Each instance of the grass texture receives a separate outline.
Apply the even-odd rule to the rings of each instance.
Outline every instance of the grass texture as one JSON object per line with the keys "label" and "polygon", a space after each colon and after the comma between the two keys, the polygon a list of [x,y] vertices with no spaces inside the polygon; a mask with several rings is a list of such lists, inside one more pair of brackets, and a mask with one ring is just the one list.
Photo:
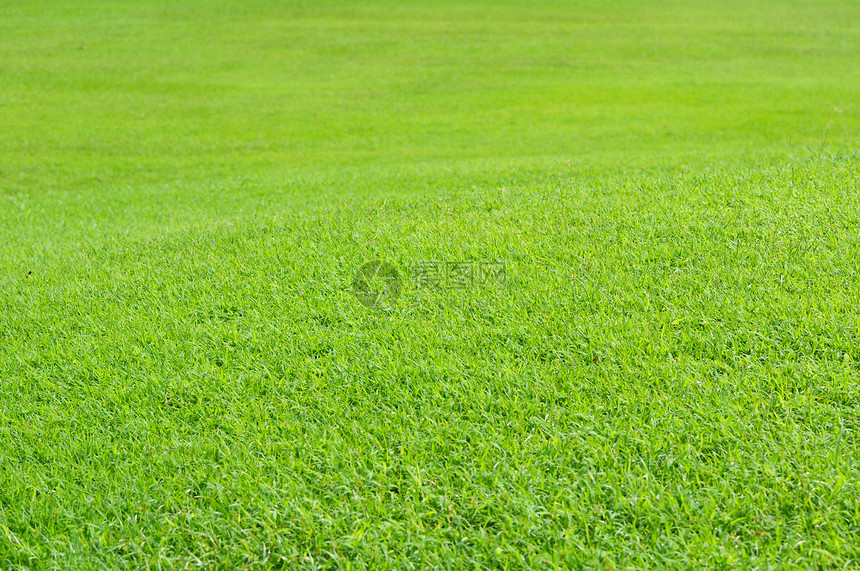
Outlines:
{"label": "grass texture", "polygon": [[[207,568],[345,568],[840,568],[860,565],[860,105],[860,5],[846,1],[611,2],[347,1],[28,2],[13,0],[0,6],[0,563],[2,569]],[[373,259],[397,268],[400,292],[382,307],[367,307],[354,292],[356,271]],[[439,289],[420,282],[425,263],[446,267],[502,263],[505,277]]]}

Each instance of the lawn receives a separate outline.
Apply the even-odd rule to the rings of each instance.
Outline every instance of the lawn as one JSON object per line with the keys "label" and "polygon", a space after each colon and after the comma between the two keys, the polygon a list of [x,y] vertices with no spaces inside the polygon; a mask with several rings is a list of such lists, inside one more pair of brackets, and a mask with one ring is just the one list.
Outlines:
{"label": "lawn", "polygon": [[860,566],[860,7],[849,0],[730,0],[723,2],[369,0],[125,2],[8,0],[0,12],[0,569],[209,568],[839,568]]}

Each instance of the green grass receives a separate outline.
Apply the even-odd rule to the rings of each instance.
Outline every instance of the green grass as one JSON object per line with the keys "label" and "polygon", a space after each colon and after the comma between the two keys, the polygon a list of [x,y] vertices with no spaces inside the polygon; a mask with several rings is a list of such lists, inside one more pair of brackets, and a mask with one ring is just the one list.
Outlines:
{"label": "green grass", "polygon": [[[860,566],[860,58],[860,6],[848,1],[660,2],[319,2],[87,2],[4,3],[0,17],[0,568],[246,568],[832,568]],[[415,266],[427,261],[505,261],[508,280],[455,291],[417,287]],[[400,270],[404,290],[384,311],[365,307],[351,291],[355,272],[369,260],[387,260]]]}

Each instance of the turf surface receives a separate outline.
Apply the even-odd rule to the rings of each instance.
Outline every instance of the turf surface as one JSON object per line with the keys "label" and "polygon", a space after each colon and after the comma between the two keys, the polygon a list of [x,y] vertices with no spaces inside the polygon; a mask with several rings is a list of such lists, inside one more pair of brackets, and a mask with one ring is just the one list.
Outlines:
{"label": "turf surface", "polygon": [[[13,2],[0,7],[0,567],[50,569],[122,567],[487,568],[848,567],[860,564],[860,311],[860,105],[860,6],[848,1],[658,2],[265,2]],[[368,308],[354,292],[356,271],[374,259],[398,269],[400,294]],[[494,262],[505,270],[492,278],[425,284],[426,268],[475,269]]]}

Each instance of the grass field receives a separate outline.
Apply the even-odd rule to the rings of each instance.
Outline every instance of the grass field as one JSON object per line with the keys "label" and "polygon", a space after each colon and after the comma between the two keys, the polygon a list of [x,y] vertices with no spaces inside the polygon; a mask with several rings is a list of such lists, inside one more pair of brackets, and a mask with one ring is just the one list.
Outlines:
{"label": "grass field", "polygon": [[[853,1],[600,2],[447,0],[123,2],[11,0],[0,5],[0,569],[205,568],[839,568],[860,566],[860,7]],[[356,271],[374,259],[394,265],[403,291],[370,308],[354,293]],[[422,269],[500,263],[505,279],[468,281],[463,288],[426,287]]]}

